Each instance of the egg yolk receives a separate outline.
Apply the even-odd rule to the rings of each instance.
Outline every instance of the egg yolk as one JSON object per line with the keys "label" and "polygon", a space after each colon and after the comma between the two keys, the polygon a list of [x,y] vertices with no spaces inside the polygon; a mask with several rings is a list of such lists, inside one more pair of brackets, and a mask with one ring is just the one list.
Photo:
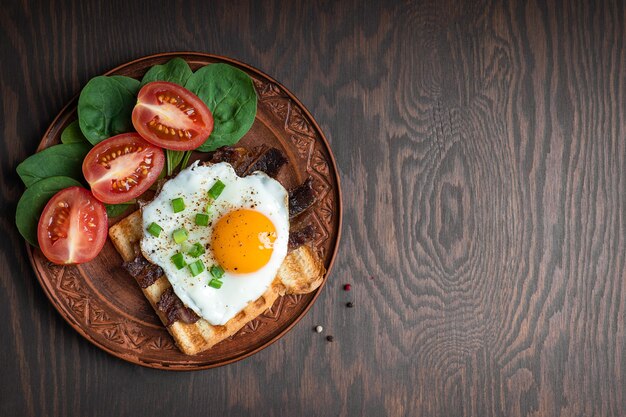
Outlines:
{"label": "egg yolk", "polygon": [[248,273],[256,271],[268,263],[272,255],[274,242],[276,238],[276,231],[273,223],[263,214],[253,210],[239,209],[228,213],[220,218],[214,226],[211,245],[214,257],[222,268],[233,273]]}

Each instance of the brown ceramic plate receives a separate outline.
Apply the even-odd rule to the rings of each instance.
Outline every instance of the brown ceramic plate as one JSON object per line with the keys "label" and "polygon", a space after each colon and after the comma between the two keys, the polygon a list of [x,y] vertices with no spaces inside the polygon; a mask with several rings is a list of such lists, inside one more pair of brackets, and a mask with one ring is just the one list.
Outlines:
{"label": "brown ceramic plate", "polygon": [[[95,260],[78,266],[58,266],[48,262],[39,250],[28,246],[29,255],[36,274],[47,296],[65,320],[85,338],[100,348],[120,358],[143,366],[172,370],[195,370],[221,366],[247,357],[275,342],[297,323],[309,309],[319,294],[321,287],[311,294],[280,297],[272,307],[233,336],[205,352],[195,356],[188,356],[180,352],[133,279],[121,267],[122,259],[108,240],[105,247]],[[202,53],[167,53],[145,57],[120,66],[110,71],[105,75],[124,75],[140,79],[151,66],[164,63],[177,56],[186,60],[193,70],[210,63],[225,62],[240,68],[252,77],[259,99],[256,119],[251,129],[238,144],[248,147],[264,144],[282,149],[290,161],[278,179],[288,188],[299,184],[309,176],[313,177],[318,199],[316,205],[307,212],[308,220],[315,226],[317,233],[313,244],[323,257],[327,270],[330,271],[337,249],[341,223],[341,207],[339,181],[335,162],[327,141],[314,119],[294,95],[279,83],[259,70],[231,59]],[[59,143],[62,130],[76,118],[77,99],[73,99],[56,117],[42,139],[38,150]]]}

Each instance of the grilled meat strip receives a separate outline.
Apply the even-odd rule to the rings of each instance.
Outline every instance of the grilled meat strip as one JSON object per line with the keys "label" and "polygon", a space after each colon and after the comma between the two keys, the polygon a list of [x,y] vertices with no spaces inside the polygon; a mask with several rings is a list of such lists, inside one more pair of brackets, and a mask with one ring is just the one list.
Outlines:
{"label": "grilled meat strip", "polygon": [[168,287],[162,294],[160,299],[157,304],[158,310],[164,313],[167,319],[166,326],[170,326],[175,322],[179,320],[185,323],[190,324],[194,323],[199,320],[199,316],[192,310],[184,305],[178,296],[174,292],[172,287]]}
{"label": "grilled meat strip", "polygon": [[294,218],[312,206],[316,201],[315,191],[312,186],[313,180],[310,176],[299,186],[289,191],[289,212],[290,220]]}

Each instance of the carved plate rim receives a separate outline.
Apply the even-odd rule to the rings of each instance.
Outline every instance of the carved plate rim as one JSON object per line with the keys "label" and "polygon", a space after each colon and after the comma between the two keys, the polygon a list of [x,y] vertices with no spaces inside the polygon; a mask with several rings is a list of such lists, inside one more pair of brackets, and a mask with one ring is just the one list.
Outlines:
{"label": "carved plate rim", "polygon": [[[194,356],[190,356],[187,363],[168,363],[156,361],[152,359],[142,359],[140,355],[132,356],[116,350],[109,345],[103,343],[92,336],[87,326],[77,322],[73,316],[65,312],[64,307],[58,303],[47,284],[42,277],[43,273],[35,259],[34,248],[25,242],[29,260],[39,283],[48,299],[64,320],[84,338],[97,347],[112,355],[125,361],[145,367],[164,370],[181,371],[202,370],[222,366],[239,361],[253,355],[269,346],[281,338],[295,326],[306,314],[315,302],[328,279],[336,258],[341,236],[343,211],[340,179],[335,158],[326,137],[316,121],[308,110],[293,93],[282,84],[259,69],[235,59],[209,53],[179,51],[154,54],[138,58],[117,66],[101,75],[113,75],[149,60],[164,60],[180,57],[189,62],[194,58],[202,62],[211,61],[222,61],[243,68],[248,72],[278,87],[304,116],[305,121],[311,124],[316,135],[315,139],[327,153],[327,162],[330,168],[329,174],[336,186],[335,191],[331,188],[328,192],[334,191],[336,211],[334,215],[336,219],[334,242],[327,257],[327,271],[323,281],[319,288],[311,294],[304,308],[278,333],[264,340],[254,348],[228,359],[217,362],[194,362]],[[77,105],[78,93],[57,114],[46,130],[37,148],[37,152],[46,147],[52,133],[59,123],[61,119]]]}

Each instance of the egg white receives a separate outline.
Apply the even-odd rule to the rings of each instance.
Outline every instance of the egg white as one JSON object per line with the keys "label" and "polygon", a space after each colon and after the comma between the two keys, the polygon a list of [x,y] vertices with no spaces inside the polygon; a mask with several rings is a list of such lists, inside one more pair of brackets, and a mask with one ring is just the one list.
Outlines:
{"label": "egg white", "polygon": [[[141,209],[144,232],[153,221],[163,229],[158,238],[145,231],[140,243],[141,249],[146,258],[163,269],[175,292],[182,302],[214,326],[224,324],[265,292],[273,280],[287,253],[289,229],[288,194],[282,185],[262,172],[256,172],[243,178],[238,176],[231,165],[224,162],[208,166],[200,165],[196,162],[165,183],[157,197]],[[217,263],[210,249],[213,227],[219,218],[235,209],[252,209],[264,214],[275,226],[276,236],[271,257],[267,264],[253,273],[234,274],[227,271],[222,278],[223,284],[219,290],[208,286],[211,276],[209,270],[211,266]],[[188,243],[200,242],[208,250],[197,259],[185,254],[187,264],[201,258],[206,268],[204,272],[193,278],[188,267],[178,270],[170,259],[176,252],[183,252],[181,245],[174,242],[171,232],[182,227],[189,231]],[[195,214],[206,212],[208,191],[219,178],[225,185],[223,192],[213,203],[209,211],[210,217],[209,226],[199,226],[195,224]],[[182,212],[174,213],[171,200],[182,196],[186,207]]]}

